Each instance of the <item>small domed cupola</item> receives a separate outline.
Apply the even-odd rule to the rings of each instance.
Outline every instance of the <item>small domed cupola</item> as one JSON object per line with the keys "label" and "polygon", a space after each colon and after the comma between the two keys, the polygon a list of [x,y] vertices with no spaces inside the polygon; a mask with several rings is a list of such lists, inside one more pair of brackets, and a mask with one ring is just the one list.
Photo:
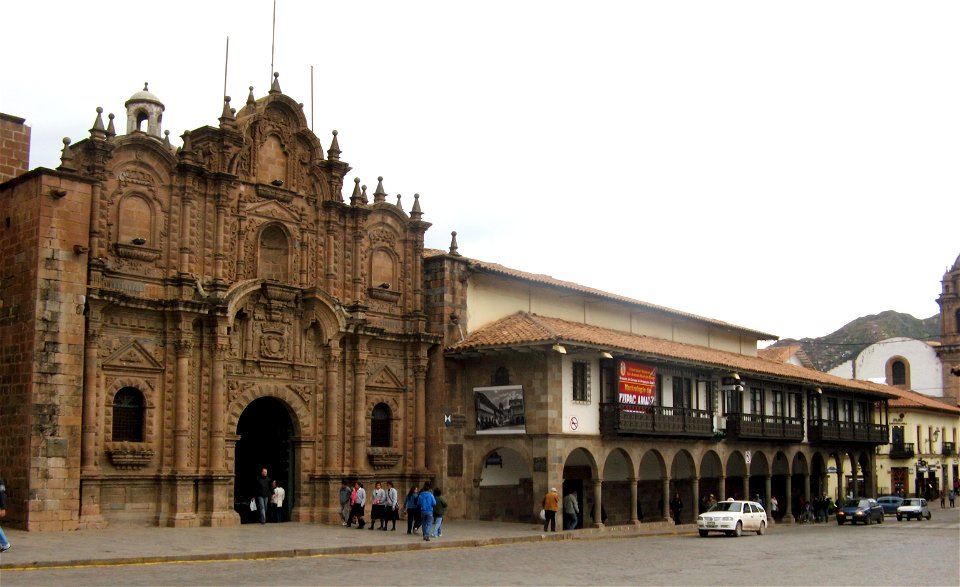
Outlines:
{"label": "small domed cupola", "polygon": [[162,138],[161,124],[162,120],[162,114],[165,108],[162,102],[152,93],[148,91],[148,85],[145,81],[143,90],[136,92],[124,103],[127,110],[127,134],[139,131],[160,139]]}

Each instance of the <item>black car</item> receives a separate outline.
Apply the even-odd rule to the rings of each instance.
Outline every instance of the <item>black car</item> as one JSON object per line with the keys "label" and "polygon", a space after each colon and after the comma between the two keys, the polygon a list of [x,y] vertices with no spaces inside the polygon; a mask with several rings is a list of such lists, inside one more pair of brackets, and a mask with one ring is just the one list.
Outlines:
{"label": "black car", "polygon": [[861,523],[868,525],[874,522],[883,523],[884,519],[883,509],[875,499],[868,498],[846,499],[837,510],[836,517],[838,525],[842,525],[848,521],[852,524]]}
{"label": "black car", "polygon": [[904,499],[898,496],[882,496],[876,499],[882,508],[885,515],[896,515],[898,507],[903,503]]}

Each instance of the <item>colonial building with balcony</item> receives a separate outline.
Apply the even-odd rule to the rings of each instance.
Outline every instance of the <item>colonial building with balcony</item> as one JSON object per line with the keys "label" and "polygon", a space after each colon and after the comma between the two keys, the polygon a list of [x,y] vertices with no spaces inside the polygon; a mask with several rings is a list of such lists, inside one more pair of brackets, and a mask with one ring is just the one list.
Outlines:
{"label": "colonial building with balcony", "polygon": [[[692,521],[707,498],[775,496],[788,518],[802,498],[827,493],[832,485],[834,499],[845,494],[875,495],[874,462],[877,448],[889,443],[887,400],[896,397],[886,385],[844,379],[797,365],[758,357],[757,343],[774,335],[597,290],[593,288],[460,256],[455,235],[449,251],[426,251],[425,288],[431,327],[445,342],[432,351],[428,404],[443,411],[442,425],[431,424],[428,434],[429,463],[447,494],[454,493],[468,518],[532,521],[546,492],[553,486],[578,495],[582,524],[598,525],[604,511],[610,524],[661,521],[668,515],[670,498],[678,494],[684,503],[681,520]],[[525,417],[520,425],[505,415],[521,401]],[[858,484],[857,470],[869,472]]]}

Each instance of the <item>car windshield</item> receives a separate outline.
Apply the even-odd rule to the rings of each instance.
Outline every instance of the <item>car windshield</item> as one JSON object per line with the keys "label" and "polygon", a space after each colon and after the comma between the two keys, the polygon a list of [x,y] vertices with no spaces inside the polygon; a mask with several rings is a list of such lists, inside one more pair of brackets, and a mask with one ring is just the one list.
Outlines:
{"label": "car windshield", "polygon": [[920,506],[921,504],[920,500],[918,499],[905,499],[902,505],[911,506]]}
{"label": "car windshield", "polygon": [[742,512],[742,503],[736,502],[718,502],[709,509],[708,511],[712,512],[716,511],[723,512]]}
{"label": "car windshield", "polygon": [[866,509],[870,507],[870,503],[869,500],[859,500],[851,499],[845,501],[843,507],[852,508],[864,508]]}

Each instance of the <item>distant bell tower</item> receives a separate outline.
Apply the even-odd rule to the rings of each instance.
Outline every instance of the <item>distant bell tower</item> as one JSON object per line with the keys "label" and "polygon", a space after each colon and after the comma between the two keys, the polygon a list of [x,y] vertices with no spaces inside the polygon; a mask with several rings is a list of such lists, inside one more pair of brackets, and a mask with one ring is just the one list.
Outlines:
{"label": "distant bell tower", "polygon": [[155,95],[148,91],[148,85],[145,81],[143,90],[135,93],[126,101],[125,106],[127,110],[127,135],[139,131],[160,139],[161,137],[161,127],[162,117],[165,107]]}
{"label": "distant bell tower", "polygon": [[944,275],[942,281],[942,292],[937,301],[941,308],[940,321],[940,346],[937,351],[943,365],[943,392],[944,398],[951,398],[954,405],[960,404],[960,255],[954,264]]}

